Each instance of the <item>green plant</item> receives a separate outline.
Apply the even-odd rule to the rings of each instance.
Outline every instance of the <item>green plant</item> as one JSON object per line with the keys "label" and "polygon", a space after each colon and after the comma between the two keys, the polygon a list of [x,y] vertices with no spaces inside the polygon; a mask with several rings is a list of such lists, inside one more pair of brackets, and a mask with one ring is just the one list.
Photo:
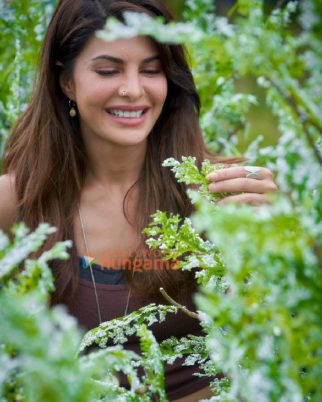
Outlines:
{"label": "green plant", "polygon": [[[28,259],[29,254],[38,249],[44,241],[55,229],[46,224],[42,224],[31,234],[22,223],[13,228],[14,239],[11,243],[7,236],[0,232],[0,319],[2,324],[0,328],[0,393],[2,401],[85,401],[108,400],[149,401],[154,396],[158,396],[161,401],[165,401],[163,361],[161,350],[152,333],[146,326],[158,320],[162,320],[168,312],[176,313],[177,309],[172,306],[158,306],[150,305],[125,317],[105,323],[85,336],[77,326],[76,320],[68,314],[62,305],[50,309],[48,305],[48,297],[53,288],[53,278],[48,264],[53,258],[67,259],[68,255],[66,248],[70,246],[70,241],[58,243],[50,250],[44,253],[37,259]],[[125,335],[136,334],[141,340],[142,355],[138,355],[122,348],[120,344],[126,340]],[[116,372],[121,370],[127,375],[131,386],[129,390],[119,387]],[[105,349],[91,351],[89,354],[83,353],[86,347],[94,343],[97,338],[99,346]],[[104,348],[109,335],[115,340],[116,346]],[[142,367],[145,374],[141,379],[137,373],[138,367]]]}
{"label": "green plant", "polygon": [[[256,105],[257,100],[252,93],[236,93],[237,81],[251,74],[265,91],[267,105],[278,120],[279,139],[276,147],[260,148],[260,136],[246,149],[247,163],[266,165],[275,173],[280,192],[272,198],[272,204],[258,207],[228,205],[219,207],[215,201],[226,195],[209,193],[206,177],[210,170],[218,168],[205,161],[200,172],[193,157],[164,161],[164,168],[170,167],[179,180],[194,188],[190,193],[197,211],[189,220],[158,210],[146,231],[149,247],[160,249],[166,258],[177,260],[179,269],[195,271],[199,287],[196,297],[197,313],[189,312],[161,290],[172,306],[150,306],[103,324],[86,334],[82,334],[71,317],[60,307],[50,310],[47,305],[48,294],[53,288],[52,278],[47,263],[51,258],[66,258],[66,244],[61,244],[36,261],[24,259],[54,230],[42,225],[32,236],[22,225],[14,230],[15,240],[12,244],[4,234],[0,236],[0,332],[0,394],[3,401],[78,401],[105,400],[148,401],[154,396],[165,402],[163,363],[185,356],[185,364],[199,364],[202,369],[201,375],[226,374],[224,378],[214,380],[211,384],[214,396],[209,401],[284,402],[321,401],[322,351],[321,295],[322,291],[322,163],[321,150],[322,124],[319,112],[322,102],[320,87],[322,82],[321,6],[317,1],[291,2],[266,14],[261,0],[239,0],[226,17],[215,16],[213,2],[209,0],[187,0],[184,15],[186,24],[164,26],[160,20],[154,22],[146,16],[128,14],[126,27],[114,20],[108,22],[101,35],[108,40],[124,35],[148,34],[160,41],[184,41],[189,47],[193,71],[203,104],[201,122],[207,143],[211,149],[225,155],[238,154],[239,139],[247,135],[249,128],[247,113],[251,105]],[[206,335],[199,337],[187,336],[181,339],[171,338],[158,345],[148,327],[156,320],[163,320],[166,314],[175,314],[179,309],[200,321]],[[134,332],[141,338],[142,356],[124,350],[121,345]],[[130,391],[120,387],[115,376],[118,369],[127,374],[131,385]],[[290,28],[290,21],[297,16],[301,29],[296,35]],[[5,104],[16,103],[14,96],[7,92]],[[145,370],[142,378],[136,373],[139,366]],[[101,348],[84,354],[88,346]],[[112,340],[116,346],[106,347],[106,340]],[[6,117],[12,112],[5,106]],[[13,8],[5,11],[15,14]]]}
{"label": "green plant", "polygon": [[57,2],[56,0],[30,0],[26,1],[12,0],[8,1],[0,0],[0,30],[2,35],[0,45],[0,68],[1,72],[0,81],[0,163],[2,158],[5,141],[12,126],[25,107],[32,91],[40,48],[47,25]]}

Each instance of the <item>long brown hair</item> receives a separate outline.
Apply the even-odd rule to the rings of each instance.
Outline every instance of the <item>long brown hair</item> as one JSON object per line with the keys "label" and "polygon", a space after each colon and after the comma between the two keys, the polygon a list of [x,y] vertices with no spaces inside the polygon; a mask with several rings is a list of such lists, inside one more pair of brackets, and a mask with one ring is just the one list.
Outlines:
{"label": "long brown hair", "polygon": [[[7,142],[3,164],[4,173],[14,173],[21,217],[32,230],[41,222],[47,222],[57,227],[57,232],[50,237],[39,252],[49,249],[58,241],[69,239],[74,240],[73,218],[78,204],[86,173],[87,159],[77,119],[71,119],[68,114],[68,101],[59,84],[59,76],[63,72],[71,75],[75,60],[95,31],[102,28],[107,17],[114,16],[121,20],[123,11],[133,11],[156,16],[163,16],[166,22],[172,21],[172,17],[161,2],[154,0],[61,0],[48,28],[41,55],[40,64],[36,85],[29,106],[16,123]],[[135,226],[140,231],[149,224],[151,214],[158,209],[189,216],[193,209],[183,184],[177,183],[170,170],[161,167],[162,161],[169,157],[180,159],[182,155],[194,155],[199,165],[204,158],[208,156],[198,122],[200,102],[186,58],[184,46],[178,45],[163,45],[156,42],[168,83],[168,95],[162,112],[148,138],[148,146],[143,170],[135,186],[139,186],[138,214]],[[139,297],[157,300],[162,285],[169,293],[177,298],[193,289],[195,283],[189,273],[164,270],[144,272],[137,277],[132,278],[126,270],[127,279]],[[56,290],[52,298],[52,303],[63,302],[72,296],[78,281],[79,262],[76,249],[74,244],[69,262],[55,261],[52,266],[56,281]],[[123,204],[124,213],[126,197]],[[145,239],[142,235],[142,245]]]}

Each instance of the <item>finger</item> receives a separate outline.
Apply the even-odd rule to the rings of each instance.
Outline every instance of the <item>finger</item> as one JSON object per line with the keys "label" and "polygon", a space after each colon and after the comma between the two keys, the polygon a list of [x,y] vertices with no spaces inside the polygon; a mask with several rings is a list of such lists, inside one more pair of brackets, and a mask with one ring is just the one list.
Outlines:
{"label": "finger", "polygon": [[256,205],[267,204],[271,204],[271,202],[270,197],[266,194],[243,193],[238,195],[228,196],[224,198],[217,203],[219,205],[223,205],[231,203],[243,204]]}
{"label": "finger", "polygon": [[250,178],[235,178],[233,179],[216,182],[209,183],[208,189],[212,192],[224,193],[225,192],[234,192],[257,193],[262,193],[273,192],[277,191],[277,187],[275,183],[270,179],[264,180],[257,180]]}
{"label": "finger", "polygon": [[[217,182],[224,180],[227,180],[240,177],[244,177],[245,178],[250,172],[246,169],[249,167],[236,166],[238,167],[230,167],[224,168],[215,172],[210,173],[207,177],[207,179],[212,181]],[[273,179],[273,175],[271,171],[267,168],[254,166],[250,168],[255,168],[259,169],[259,172],[263,179],[267,178],[269,179]]]}

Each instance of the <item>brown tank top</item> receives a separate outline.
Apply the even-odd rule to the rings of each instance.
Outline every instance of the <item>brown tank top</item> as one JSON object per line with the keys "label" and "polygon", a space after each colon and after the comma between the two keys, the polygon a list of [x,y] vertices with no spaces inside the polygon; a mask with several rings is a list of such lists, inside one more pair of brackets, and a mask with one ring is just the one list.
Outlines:
{"label": "brown tank top", "polygon": [[[98,264],[93,264],[93,271],[100,304],[101,313],[103,322],[123,315],[126,305],[129,288],[121,271],[102,269]],[[182,366],[183,358],[179,358],[171,365],[165,364],[165,386],[169,401],[186,396],[202,388],[207,386],[214,377],[196,377],[192,373],[200,371],[197,365],[191,366]],[[75,297],[67,305],[70,314],[76,317],[80,326],[85,330],[89,330],[98,326],[98,316],[93,285],[91,279],[89,269],[83,270],[80,263],[80,273],[79,284],[76,290]],[[150,328],[159,343],[171,336],[175,336],[179,338],[190,334],[198,336],[203,334],[198,321],[182,313],[168,314],[165,321],[158,323],[154,323]],[[123,346],[127,349],[140,353],[140,348],[138,338],[132,335]],[[131,295],[128,307],[128,314],[148,303],[143,303],[138,299]],[[125,376],[121,374],[120,379],[120,385],[124,387],[129,388],[129,384]],[[191,310],[197,310],[191,296],[185,305]]]}

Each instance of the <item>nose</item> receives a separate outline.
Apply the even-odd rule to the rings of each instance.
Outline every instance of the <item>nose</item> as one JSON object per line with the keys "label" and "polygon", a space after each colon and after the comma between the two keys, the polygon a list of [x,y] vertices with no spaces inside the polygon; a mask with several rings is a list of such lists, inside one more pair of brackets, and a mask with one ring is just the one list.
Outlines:
{"label": "nose", "polygon": [[122,93],[126,94],[122,96],[126,96],[132,100],[135,100],[141,98],[144,94],[145,93],[143,84],[142,83],[140,75],[137,73],[132,73],[127,75],[124,84],[122,85],[120,89],[120,93],[124,92]]}

